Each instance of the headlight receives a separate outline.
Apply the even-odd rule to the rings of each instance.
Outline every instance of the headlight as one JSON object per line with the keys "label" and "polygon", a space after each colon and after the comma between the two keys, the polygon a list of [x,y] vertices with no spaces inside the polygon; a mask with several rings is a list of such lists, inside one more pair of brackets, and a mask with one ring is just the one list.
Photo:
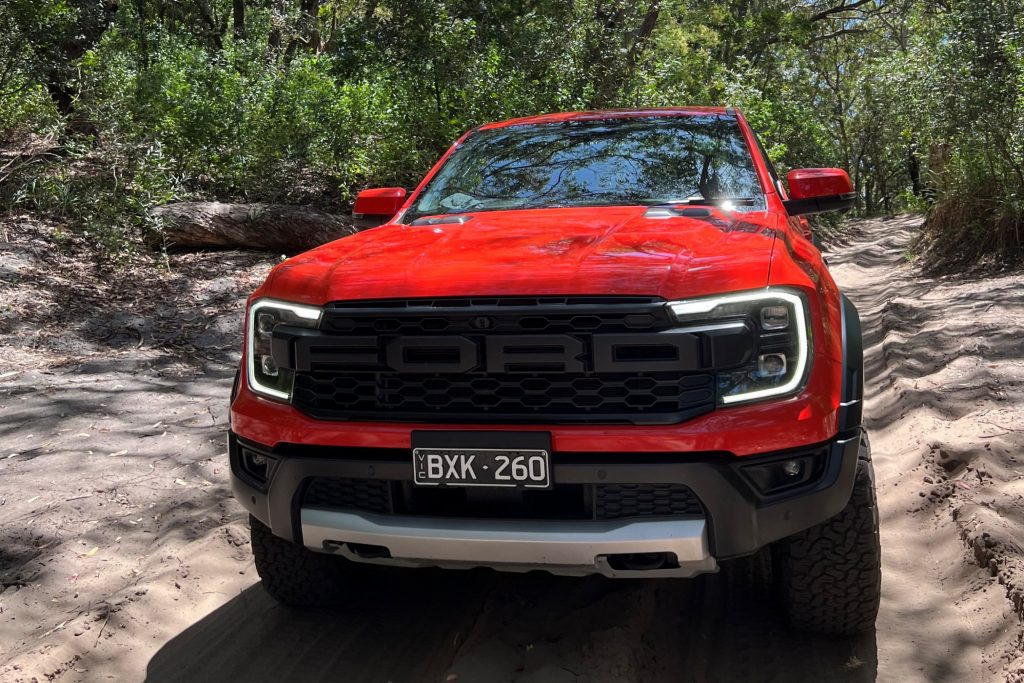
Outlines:
{"label": "headlight", "polygon": [[290,399],[294,375],[292,370],[278,367],[272,352],[272,336],[274,328],[280,324],[309,328],[317,328],[322,312],[320,308],[306,306],[267,299],[260,299],[252,304],[248,312],[247,323],[247,377],[249,387],[256,393],[275,398],[286,400]]}
{"label": "headlight", "polygon": [[667,304],[675,319],[681,323],[705,324],[709,322],[744,321],[756,331],[757,348],[748,365],[738,368],[719,371],[717,377],[718,396],[721,403],[730,404],[786,395],[796,392],[804,383],[811,356],[811,335],[805,299],[794,291],[777,289],[674,302]]}

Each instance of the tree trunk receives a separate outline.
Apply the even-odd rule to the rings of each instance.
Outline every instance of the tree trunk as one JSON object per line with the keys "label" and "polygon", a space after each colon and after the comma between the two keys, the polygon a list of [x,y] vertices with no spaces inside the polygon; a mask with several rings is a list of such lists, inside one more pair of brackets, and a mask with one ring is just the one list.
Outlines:
{"label": "tree trunk", "polygon": [[233,34],[236,39],[244,39],[246,36],[245,21],[245,0],[233,0]]}
{"label": "tree trunk", "polygon": [[177,202],[153,208],[151,214],[162,221],[163,229],[153,231],[147,238],[147,243],[151,248],[184,249],[211,248],[242,248],[293,253],[304,251],[355,232],[350,219],[328,214],[311,207],[267,204],[229,204],[217,202]]}
{"label": "tree trunk", "polygon": [[58,36],[54,46],[60,56],[60,60],[52,64],[45,72],[45,87],[59,113],[66,117],[73,115],[77,96],[75,81],[79,75],[73,64],[97,44],[105,31],[113,22],[119,7],[119,0],[106,0],[101,3],[80,1],[69,5],[71,9],[78,13],[78,19],[72,29]]}
{"label": "tree trunk", "polygon": [[915,196],[920,196],[922,193],[922,188],[920,166],[920,161],[917,155],[916,140],[912,139],[908,152],[907,167],[909,176],[911,181],[912,191]]}

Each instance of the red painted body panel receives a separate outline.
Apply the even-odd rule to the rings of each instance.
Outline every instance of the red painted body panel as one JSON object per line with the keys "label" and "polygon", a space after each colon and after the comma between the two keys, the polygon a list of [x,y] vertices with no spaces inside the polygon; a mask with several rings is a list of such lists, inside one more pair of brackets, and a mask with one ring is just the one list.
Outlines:
{"label": "red painted body panel", "polygon": [[392,223],[324,245],[280,264],[258,295],[317,305],[340,300],[456,296],[603,294],[614,295],[643,294],[675,299],[766,286],[777,217],[767,214],[740,215],[745,230],[735,230],[728,216],[719,213],[721,228],[706,220],[682,217],[645,218],[645,207],[601,207],[479,212],[462,224],[412,226]]}
{"label": "red painted body panel", "polygon": [[[516,429],[550,431],[556,452],[725,451],[742,456],[820,443],[836,435],[841,381],[841,315],[838,289],[798,221],[789,217],[747,123],[739,118],[767,197],[768,212],[740,214],[717,212],[708,219],[679,217],[649,218],[644,207],[560,208],[476,213],[463,224],[413,226],[399,224],[400,215],[387,224],[320,247],[279,264],[252,298],[265,296],[314,305],[347,300],[457,296],[537,295],[656,295],[672,300],[777,286],[803,289],[811,308],[813,360],[808,382],[800,394],[784,399],[726,407],[675,426],[602,425],[528,425]],[[244,372],[241,389],[231,408],[232,428],[239,436],[271,446],[281,443],[348,446],[409,448],[412,429],[460,429],[459,425],[314,421],[289,405],[259,397],[246,390]],[[727,113],[722,109],[673,109],[668,110],[555,114],[503,122],[492,126],[586,118]],[[406,208],[465,136],[454,145],[407,198]],[[460,428],[508,430],[510,426],[473,423]]]}
{"label": "red painted body panel", "polygon": [[715,412],[679,425],[650,427],[607,425],[584,426],[544,425],[427,424],[331,422],[312,420],[290,406],[258,397],[243,390],[232,406],[232,429],[240,436],[270,446],[280,443],[299,443],[312,445],[411,448],[411,430],[437,429],[486,431],[531,430],[551,432],[553,449],[557,452],[651,452],[724,451],[742,456],[824,442],[835,434],[835,413],[820,396],[821,384],[815,381],[799,396],[784,400],[739,407],[718,408]]}
{"label": "red painted body panel", "polygon": [[359,192],[354,205],[353,212],[357,214],[384,216],[390,218],[396,214],[404,204],[407,192],[404,188],[373,188]]}

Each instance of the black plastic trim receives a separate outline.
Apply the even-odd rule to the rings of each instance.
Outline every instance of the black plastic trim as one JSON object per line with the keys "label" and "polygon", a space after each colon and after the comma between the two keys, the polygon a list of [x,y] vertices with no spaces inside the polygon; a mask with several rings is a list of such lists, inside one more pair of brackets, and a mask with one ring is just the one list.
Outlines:
{"label": "black plastic trim", "polygon": [[[658,462],[648,454],[620,453],[612,464],[578,453],[552,453],[552,481],[557,484],[623,484],[678,483],[689,487],[707,510],[710,548],[716,558],[723,559],[751,554],[768,544],[832,518],[842,510],[851,496],[860,441],[860,429],[853,429],[824,444],[754,456],[740,457],[719,453],[690,453],[658,454],[666,459]],[[370,454],[376,449],[313,447],[290,445],[267,448],[244,441],[245,445],[282,458],[272,475],[268,493],[259,492],[236,475],[231,478],[235,495],[248,511],[270,527],[276,535],[301,543],[301,531],[298,527],[299,504],[306,482],[313,477],[345,477],[408,481],[413,479],[411,449],[384,449],[384,458]],[[804,486],[771,499],[760,495],[739,471],[739,466],[801,454],[824,451],[827,462],[822,475]],[[229,435],[232,450],[237,447],[238,437]]]}
{"label": "black plastic trim", "polygon": [[853,208],[856,202],[856,192],[801,199],[788,199],[783,202],[789,216],[808,215],[836,211],[843,211]]}
{"label": "black plastic trim", "polygon": [[[656,425],[677,424],[713,411],[718,405],[711,371],[743,366],[758,343],[749,325],[716,332],[689,333],[670,318],[663,300],[653,297],[544,296],[374,300],[328,304],[318,330],[279,325],[272,336],[272,354],[279,367],[297,371],[291,404],[315,419],[338,421],[406,421],[432,423],[551,424],[619,424]],[[461,399],[436,404],[399,395],[404,382],[421,393],[423,382],[462,384],[494,379],[510,386],[532,379],[565,383],[580,380],[621,383],[624,375],[649,375],[676,394],[656,392],[657,403],[632,402],[626,394],[597,393],[598,401],[566,400],[564,393],[549,406],[505,399],[491,404]],[[566,329],[578,316],[607,316],[600,325]],[[549,318],[552,328],[530,333],[526,319]],[[348,388],[332,389],[329,375],[347,375]],[[331,400],[332,390],[346,395],[345,403]],[[655,373],[674,373],[672,378],[654,378]]]}
{"label": "black plastic trim", "polygon": [[312,410],[305,406],[294,406],[300,411],[316,419],[340,422],[372,422],[376,421],[397,422],[413,422],[427,424],[486,424],[503,425],[572,424],[589,425],[646,425],[653,426],[678,424],[712,412],[717,404],[710,403],[685,410],[663,413],[627,413],[567,414],[563,413],[509,414],[470,412],[447,412],[435,414],[392,410],[383,413],[379,410],[349,411],[343,418]]}
{"label": "black plastic trim", "polygon": [[838,427],[841,432],[860,427],[863,419],[864,377],[864,360],[862,330],[860,318],[856,308],[846,296],[841,295],[842,325],[842,348],[843,352],[842,377],[838,418]]}

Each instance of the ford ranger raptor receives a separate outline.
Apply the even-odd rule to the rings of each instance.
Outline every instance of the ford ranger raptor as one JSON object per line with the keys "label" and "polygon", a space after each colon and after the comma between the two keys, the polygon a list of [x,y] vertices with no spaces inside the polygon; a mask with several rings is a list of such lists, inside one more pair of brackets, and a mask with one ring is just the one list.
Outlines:
{"label": "ford ranger raptor", "polygon": [[372,227],[281,262],[248,300],[241,369],[231,397],[229,448],[233,492],[249,513],[256,568],[268,593],[286,605],[317,605],[359,590],[358,576],[370,565],[492,569],[635,578],[692,577],[746,555],[769,559],[781,604],[794,628],[847,635],[872,629],[880,596],[880,546],[869,442],[862,426],[863,354],[858,313],[830,276],[805,215],[851,208],[856,196],[846,171],[828,168],[792,170],[783,183],[746,119],[732,107],[554,113],[483,125],[460,137],[417,187],[364,190],[355,201],[355,218]]}

